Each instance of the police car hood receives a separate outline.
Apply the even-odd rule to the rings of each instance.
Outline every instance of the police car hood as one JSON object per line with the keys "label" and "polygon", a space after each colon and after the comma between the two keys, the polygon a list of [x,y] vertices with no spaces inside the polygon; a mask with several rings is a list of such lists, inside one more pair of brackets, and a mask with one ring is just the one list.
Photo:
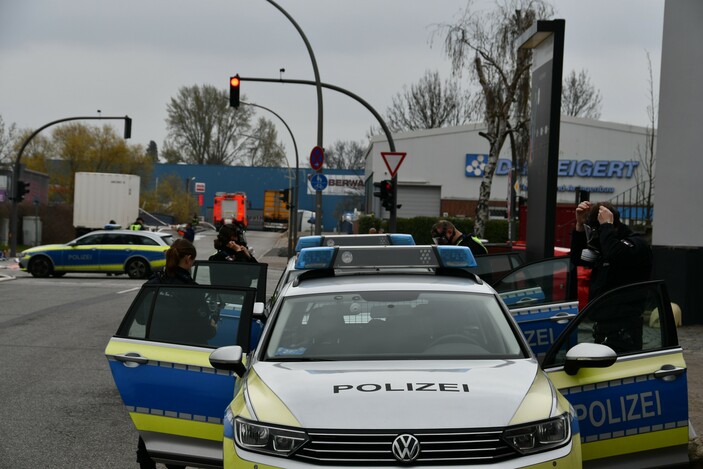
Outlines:
{"label": "police car hood", "polygon": [[[547,398],[538,400],[543,408],[532,408],[529,413],[536,420],[550,417],[552,389],[547,380],[540,380],[533,386],[539,367],[534,359],[517,360],[445,361],[361,362],[287,362],[281,363],[259,362],[254,365],[254,371],[262,381],[282,402],[304,428],[380,428],[446,428],[491,427],[508,425],[528,393],[544,393]],[[251,395],[253,408],[267,403]]]}

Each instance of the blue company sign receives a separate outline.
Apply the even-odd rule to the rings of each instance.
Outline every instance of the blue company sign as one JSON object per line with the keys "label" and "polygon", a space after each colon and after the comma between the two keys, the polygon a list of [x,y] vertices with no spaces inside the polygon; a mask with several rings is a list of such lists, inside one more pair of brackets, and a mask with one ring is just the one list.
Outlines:
{"label": "blue company sign", "polygon": [[[595,161],[589,160],[559,160],[558,165],[558,177],[607,178],[632,178],[636,169],[639,165],[638,161],[599,160]],[[488,160],[488,155],[482,154],[466,154],[466,160],[465,175],[468,177],[483,177],[486,164]],[[507,159],[499,159],[496,166],[495,175],[500,176],[507,176],[511,167],[511,161]]]}
{"label": "blue company sign", "polygon": [[315,191],[322,191],[327,188],[328,182],[326,176],[318,173],[313,175],[310,180],[310,184]]}

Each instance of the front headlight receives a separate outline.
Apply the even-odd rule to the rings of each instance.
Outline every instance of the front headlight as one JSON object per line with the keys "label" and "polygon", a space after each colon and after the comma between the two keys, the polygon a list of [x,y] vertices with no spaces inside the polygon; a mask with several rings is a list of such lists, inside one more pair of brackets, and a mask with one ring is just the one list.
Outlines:
{"label": "front headlight", "polygon": [[561,446],[567,443],[571,439],[570,419],[569,414],[566,413],[558,417],[545,421],[506,429],[503,433],[503,439],[511,446],[521,453],[526,454],[545,451]]}
{"label": "front headlight", "polygon": [[308,438],[305,432],[297,430],[258,423],[250,421],[240,418],[236,418],[234,422],[234,430],[235,444],[243,449],[251,451],[281,456],[286,457],[291,455],[307,442]]}

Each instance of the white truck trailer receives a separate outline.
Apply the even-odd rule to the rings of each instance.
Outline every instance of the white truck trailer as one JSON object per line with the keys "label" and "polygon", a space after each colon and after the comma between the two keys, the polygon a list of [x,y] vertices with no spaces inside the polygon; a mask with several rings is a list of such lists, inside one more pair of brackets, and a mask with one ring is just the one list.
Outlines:
{"label": "white truck trailer", "polygon": [[87,172],[75,172],[73,224],[78,235],[97,229],[103,229],[110,221],[114,221],[123,228],[127,229],[139,215],[140,176],[127,174]]}

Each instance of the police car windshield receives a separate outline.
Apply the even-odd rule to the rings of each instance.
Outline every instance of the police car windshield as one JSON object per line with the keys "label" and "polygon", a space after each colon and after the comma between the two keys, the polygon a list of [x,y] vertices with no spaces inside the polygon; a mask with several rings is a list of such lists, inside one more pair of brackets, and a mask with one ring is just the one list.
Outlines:
{"label": "police car windshield", "polygon": [[527,356],[496,299],[493,295],[446,292],[376,292],[333,293],[287,298],[282,305],[266,345],[263,360],[273,361],[346,360],[420,359],[513,359]]}

